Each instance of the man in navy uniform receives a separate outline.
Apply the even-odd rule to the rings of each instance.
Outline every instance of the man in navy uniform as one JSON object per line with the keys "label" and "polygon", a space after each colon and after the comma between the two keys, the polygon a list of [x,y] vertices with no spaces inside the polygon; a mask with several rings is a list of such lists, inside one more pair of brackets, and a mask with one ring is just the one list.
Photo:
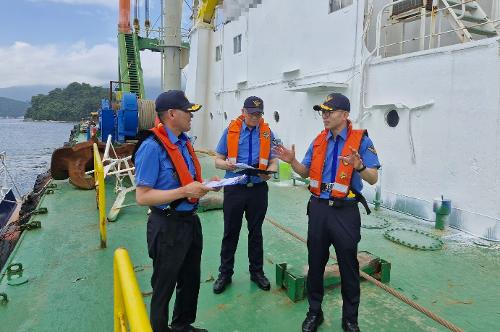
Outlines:
{"label": "man in navy uniform", "polygon": [[[225,187],[223,208],[224,218],[224,233],[221,248],[221,262],[218,279],[214,282],[213,291],[217,294],[223,292],[228,284],[231,283],[234,270],[234,256],[236,251],[244,212],[247,221],[248,231],[248,250],[250,278],[260,288],[264,290],[270,290],[270,284],[263,271],[263,246],[262,225],[266,214],[268,203],[268,187],[266,181],[270,179],[270,174],[260,174],[256,176],[249,176],[247,180],[240,184]],[[268,125],[263,119],[264,109],[264,103],[260,97],[251,96],[246,99],[244,103],[241,116],[233,120],[223,133],[217,146],[215,164],[216,168],[226,170],[225,178],[235,177],[240,174],[233,173],[236,169],[235,163],[243,163],[261,170],[276,171],[278,166],[278,159],[273,156],[271,149],[272,142],[275,138]]]}
{"label": "man in navy uniform", "polygon": [[341,290],[343,302],[342,317],[342,328],[346,331],[359,331],[358,322],[358,309],[360,300],[359,265],[357,258],[357,245],[361,238],[360,231],[361,221],[357,203],[362,203],[369,212],[366,201],[361,194],[363,179],[372,185],[377,183],[379,163],[376,151],[366,131],[353,129],[349,119],[350,103],[347,97],[338,93],[329,94],[323,103],[313,107],[322,117],[325,128],[311,144],[301,164],[295,157],[295,147],[288,149],[281,145],[273,149],[280,159],[291,164],[293,170],[304,178],[310,177],[310,190],[312,194],[308,204],[307,212],[309,220],[308,227],[308,259],[309,269],[307,279],[307,290],[309,305],[309,310],[302,326],[302,331],[306,332],[315,331],[324,320],[321,305],[324,293],[323,277],[326,264],[329,258],[329,246],[334,245],[341,276]]}
{"label": "man in navy uniform", "polygon": [[[150,130],[150,136],[141,143],[135,155],[136,200],[138,204],[150,206],[151,213],[148,219],[147,234],[148,252],[153,261],[153,274],[151,280],[153,291],[151,302],[150,317],[153,331],[163,331],[201,332],[206,330],[193,327],[191,324],[195,321],[200,283],[200,265],[202,250],[202,232],[200,220],[196,213],[198,199],[212,190],[202,184],[201,168],[189,138],[185,133],[190,130],[193,113],[200,109],[201,105],[190,103],[182,91],[170,90],[159,95],[155,103],[157,113],[161,123]],[[168,304],[176,287],[176,297],[171,327],[168,326]]]}

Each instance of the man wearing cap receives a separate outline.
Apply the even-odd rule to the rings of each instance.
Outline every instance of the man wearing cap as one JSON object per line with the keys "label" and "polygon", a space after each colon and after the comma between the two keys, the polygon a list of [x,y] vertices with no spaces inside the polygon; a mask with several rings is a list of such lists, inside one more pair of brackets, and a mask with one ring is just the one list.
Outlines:
{"label": "man wearing cap", "polygon": [[303,332],[315,331],[324,320],[321,305],[324,293],[323,276],[329,257],[329,246],[334,246],[341,277],[341,290],[343,302],[342,315],[342,328],[346,331],[359,331],[357,318],[360,299],[359,268],[357,257],[357,245],[361,238],[360,231],[361,221],[357,203],[362,203],[369,212],[366,201],[361,194],[363,180],[373,185],[377,182],[379,163],[376,151],[366,131],[353,129],[349,119],[350,103],[347,97],[338,93],[331,93],[322,104],[313,107],[322,117],[325,128],[310,145],[301,164],[295,157],[295,147],[288,149],[281,145],[277,146],[274,150],[279,159],[291,164],[293,170],[304,178],[310,177],[309,189],[312,194],[307,206],[308,224],[308,263],[307,290],[309,305],[309,310],[301,328]]}
{"label": "man wearing cap", "polygon": [[[210,189],[202,184],[200,164],[195,154],[189,138],[185,133],[190,130],[193,113],[200,109],[201,105],[190,103],[182,91],[170,90],[159,95],[155,103],[160,123],[149,131],[149,136],[142,141],[135,154],[136,199],[138,204],[150,206],[151,213],[148,219],[147,230],[148,252],[153,261],[153,274],[151,280],[153,291],[150,309],[150,317],[153,331],[207,331],[191,326],[196,317],[198,295],[200,284],[200,265],[202,249],[202,232],[200,220],[196,213],[199,198],[205,195]],[[171,326],[168,326],[168,304],[176,287],[176,297]]]}
{"label": "man wearing cap", "polygon": [[[248,233],[248,250],[250,278],[260,288],[264,290],[270,290],[270,284],[263,271],[263,245],[262,226],[268,206],[268,187],[266,181],[270,179],[270,175],[260,174],[256,176],[249,176],[243,183],[225,187],[223,208],[224,218],[224,233],[221,248],[221,262],[218,279],[214,282],[213,291],[217,294],[223,292],[227,285],[231,283],[234,266],[234,256],[236,251],[244,213],[247,221]],[[275,138],[268,125],[263,119],[264,109],[264,103],[260,97],[251,96],[246,99],[244,103],[241,116],[233,120],[224,131],[216,148],[215,167],[226,171],[225,178],[237,177],[235,163],[243,163],[262,170],[276,171],[278,166],[278,159],[273,156],[271,149],[271,143]]]}

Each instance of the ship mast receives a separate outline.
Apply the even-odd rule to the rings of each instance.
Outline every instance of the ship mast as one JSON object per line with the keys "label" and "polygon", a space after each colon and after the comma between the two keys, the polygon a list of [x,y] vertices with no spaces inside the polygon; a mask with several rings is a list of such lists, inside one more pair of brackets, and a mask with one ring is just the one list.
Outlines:
{"label": "ship mast", "polygon": [[177,89],[178,91],[181,87],[181,31],[182,9],[182,0],[163,0],[164,7],[162,12],[163,30],[163,38],[164,46],[162,54],[162,65],[163,73],[162,88],[164,91],[172,89]]}

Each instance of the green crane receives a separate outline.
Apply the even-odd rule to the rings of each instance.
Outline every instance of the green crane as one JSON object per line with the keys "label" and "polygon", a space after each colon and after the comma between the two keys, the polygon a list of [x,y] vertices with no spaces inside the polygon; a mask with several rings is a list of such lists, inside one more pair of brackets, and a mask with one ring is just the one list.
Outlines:
{"label": "green crane", "polygon": [[[130,0],[120,0],[120,14],[119,21],[118,42],[119,56],[118,67],[120,86],[121,92],[132,92],[140,99],[145,98],[145,93],[143,75],[143,71],[141,66],[140,51],[146,49],[157,52],[161,52],[160,39],[143,37],[139,36],[139,23],[137,17],[137,0],[135,6],[136,6],[133,31],[130,25]],[[146,28],[149,28],[149,20],[147,17],[146,24]]]}

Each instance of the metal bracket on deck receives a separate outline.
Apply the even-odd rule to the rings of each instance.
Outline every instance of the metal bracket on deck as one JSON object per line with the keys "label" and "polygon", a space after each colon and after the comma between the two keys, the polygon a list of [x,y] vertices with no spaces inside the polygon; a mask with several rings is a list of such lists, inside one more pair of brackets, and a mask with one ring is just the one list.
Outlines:
{"label": "metal bracket on deck", "polygon": [[33,215],[43,214],[47,214],[48,213],[48,209],[46,207],[42,207],[37,209],[32,212]]}
{"label": "metal bracket on deck", "polygon": [[21,285],[28,282],[28,278],[25,276],[23,276],[23,265],[20,263],[13,263],[8,266],[6,270],[7,280],[7,284],[12,286],[16,286]]}
{"label": "metal bracket on deck", "polygon": [[41,221],[34,220],[20,226],[21,230],[30,230],[37,229],[41,228]]}
{"label": "metal bracket on deck", "polygon": [[[293,268],[288,268],[286,263],[276,264],[276,285],[286,290],[287,295],[294,303],[304,299],[306,292],[306,285],[307,275],[304,275],[304,272],[300,272]],[[380,258],[366,251],[358,252],[358,258],[360,265],[360,270],[370,275],[384,283],[388,283],[390,280],[390,275],[391,263]],[[326,267],[324,277],[324,286],[326,287],[336,285],[340,283],[340,275],[337,263]]]}

